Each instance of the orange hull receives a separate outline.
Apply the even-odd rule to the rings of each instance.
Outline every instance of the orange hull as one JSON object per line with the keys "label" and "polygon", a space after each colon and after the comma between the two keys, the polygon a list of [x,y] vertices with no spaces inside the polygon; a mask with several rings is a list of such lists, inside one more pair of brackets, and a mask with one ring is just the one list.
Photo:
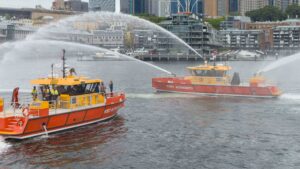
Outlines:
{"label": "orange hull", "polygon": [[[121,95],[119,96],[111,97],[107,99],[106,105],[102,105],[102,106],[84,109],[77,110],[73,110],[69,112],[57,114],[46,116],[41,116],[36,118],[14,117],[0,118],[0,134],[6,138],[19,139],[23,139],[41,135],[48,133],[51,133],[69,129],[86,125],[107,120],[116,116],[118,110],[124,106],[125,95]],[[47,133],[45,130],[46,127]]]}
{"label": "orange hull", "polygon": [[238,86],[232,85],[197,85],[193,84],[188,80],[183,79],[185,78],[171,78],[167,77],[165,78],[153,78],[152,81],[152,87],[157,90],[160,91],[172,92],[187,93],[201,94],[218,95],[229,95],[236,96],[259,97],[278,97],[281,93],[279,89],[275,86],[253,86],[247,85],[249,86],[237,85]]}

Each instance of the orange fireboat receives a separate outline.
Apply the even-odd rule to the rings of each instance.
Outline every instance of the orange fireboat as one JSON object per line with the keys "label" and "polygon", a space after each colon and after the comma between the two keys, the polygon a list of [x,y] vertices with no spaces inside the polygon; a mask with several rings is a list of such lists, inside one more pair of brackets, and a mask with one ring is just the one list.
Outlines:
{"label": "orange fireboat", "polygon": [[[51,77],[32,80],[31,84],[37,87],[30,98],[22,99],[12,99],[12,102],[5,102],[3,98],[0,98],[0,135],[7,139],[7,138],[16,139],[23,139],[46,134],[60,131],[82,126],[111,119],[117,115],[117,111],[124,106],[125,98],[125,94],[122,92],[109,93],[101,92],[101,87],[102,80],[98,79],[91,79],[74,75],[74,69],[70,69],[69,74],[66,69],[65,62],[65,51],[63,54],[63,77],[54,77],[53,72]],[[54,97],[48,94],[50,90],[56,92],[56,96]],[[12,97],[18,97],[14,93]]]}
{"label": "orange fireboat", "polygon": [[152,79],[152,87],[158,91],[199,94],[216,95],[242,96],[251,97],[277,97],[281,95],[281,91],[275,85],[271,85],[267,84],[266,79],[259,74],[254,75],[249,81],[249,83],[241,83],[240,78],[238,73],[234,73],[233,76],[229,76],[227,71],[232,70],[230,66],[222,64],[218,64],[210,65],[207,62],[203,65],[192,67],[187,68],[191,75],[183,77],[161,77]]}

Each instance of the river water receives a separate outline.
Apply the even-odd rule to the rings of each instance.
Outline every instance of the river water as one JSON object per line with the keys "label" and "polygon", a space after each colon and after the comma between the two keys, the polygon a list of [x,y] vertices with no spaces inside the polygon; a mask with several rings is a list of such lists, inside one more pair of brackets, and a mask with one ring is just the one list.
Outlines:
{"label": "river water", "polygon": [[[79,62],[74,58],[67,60],[68,64],[74,66],[78,74],[84,75],[94,78],[101,78],[106,81],[113,80],[117,90],[124,90],[127,94],[126,107],[120,110],[118,116],[113,120],[55,134],[51,134],[48,138],[43,136],[21,141],[0,141],[0,168],[104,168],[108,169],[129,168],[145,169],[160,168],[165,169],[222,168],[227,169],[244,168],[285,169],[300,168],[300,89],[299,84],[300,80],[297,76],[297,67],[289,66],[289,71],[276,70],[268,75],[271,79],[276,81],[280,87],[286,94],[277,99],[263,99],[232,97],[221,97],[197,96],[181,94],[155,93],[151,87],[151,77],[165,76],[165,74],[137,62],[129,61]],[[4,96],[10,96],[12,89],[19,85],[23,91],[30,91],[29,79],[50,75],[50,64],[60,62],[58,58],[53,59],[45,58],[7,59],[0,64],[0,93]],[[233,62],[229,64],[246,80],[267,62]],[[179,75],[186,75],[185,67],[198,64],[197,62],[161,62],[156,64]]]}

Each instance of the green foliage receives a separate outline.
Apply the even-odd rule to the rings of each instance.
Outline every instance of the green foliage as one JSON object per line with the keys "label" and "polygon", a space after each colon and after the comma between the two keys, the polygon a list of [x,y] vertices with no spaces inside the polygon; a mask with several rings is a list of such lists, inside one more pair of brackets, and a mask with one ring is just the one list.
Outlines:
{"label": "green foliage", "polygon": [[134,36],[132,32],[129,31],[125,33],[124,40],[124,44],[127,49],[130,49],[134,47]]}
{"label": "green foliage", "polygon": [[278,8],[273,6],[266,6],[263,8],[251,11],[246,12],[246,16],[250,17],[252,21],[275,21],[282,20],[286,19],[286,15]]}
{"label": "green foliage", "polygon": [[212,24],[212,27],[218,30],[220,29],[220,23],[225,20],[225,17],[221,17],[223,18],[215,18],[217,19],[210,18],[206,18],[205,21],[208,22],[211,26]]}
{"label": "green foliage", "polygon": [[143,19],[148,20],[152,22],[157,24],[167,19],[164,17],[158,17],[154,15],[146,14],[148,13],[145,13],[141,14],[135,15]]}
{"label": "green foliage", "polygon": [[290,17],[291,18],[297,18],[298,17],[299,19],[300,15],[300,6],[298,5],[289,5],[286,9],[286,15]]}
{"label": "green foliage", "polygon": [[6,20],[10,20],[12,18],[9,14],[5,14],[4,17]]}

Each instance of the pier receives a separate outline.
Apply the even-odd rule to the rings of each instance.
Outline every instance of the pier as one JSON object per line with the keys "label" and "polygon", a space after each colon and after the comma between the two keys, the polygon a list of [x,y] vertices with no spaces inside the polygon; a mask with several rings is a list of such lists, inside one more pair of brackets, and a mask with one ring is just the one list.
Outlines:
{"label": "pier", "polygon": [[178,55],[162,54],[144,54],[146,55],[135,56],[135,58],[140,60],[147,61],[195,61],[199,60],[200,61],[204,59],[197,55]]}

